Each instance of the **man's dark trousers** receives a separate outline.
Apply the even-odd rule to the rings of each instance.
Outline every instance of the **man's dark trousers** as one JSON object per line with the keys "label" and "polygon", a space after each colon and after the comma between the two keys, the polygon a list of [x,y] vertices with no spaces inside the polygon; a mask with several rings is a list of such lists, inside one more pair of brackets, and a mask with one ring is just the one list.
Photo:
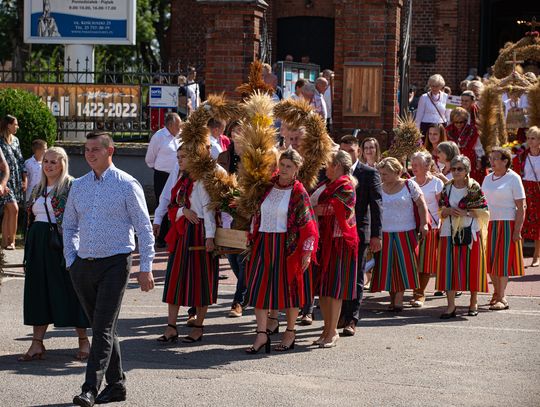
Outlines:
{"label": "man's dark trousers", "polygon": [[[156,206],[159,205],[159,200],[166,183],[169,176],[168,172],[156,170],[154,168],[154,189],[156,200]],[[169,223],[168,216],[164,216],[162,222],[160,226],[160,232],[156,239],[158,243],[163,244],[165,243],[165,237],[169,229]]]}
{"label": "man's dark trousers", "polygon": [[354,319],[356,325],[360,318],[360,306],[363,298],[364,286],[364,279],[365,275],[364,273],[366,252],[369,245],[362,241],[358,247],[358,262],[357,275],[356,298],[353,300],[349,300],[343,301],[342,308],[342,316],[347,324]]}
{"label": "man's dark trousers", "polygon": [[92,391],[97,394],[105,377],[107,384],[120,384],[124,385],[125,377],[122,369],[120,347],[117,332],[117,322],[122,300],[127,284],[130,272],[132,260],[131,254],[121,254],[101,259],[82,259],[78,257],[70,268],[70,272],[74,288],[92,327],[92,344],[86,370],[86,376],[83,391]]}

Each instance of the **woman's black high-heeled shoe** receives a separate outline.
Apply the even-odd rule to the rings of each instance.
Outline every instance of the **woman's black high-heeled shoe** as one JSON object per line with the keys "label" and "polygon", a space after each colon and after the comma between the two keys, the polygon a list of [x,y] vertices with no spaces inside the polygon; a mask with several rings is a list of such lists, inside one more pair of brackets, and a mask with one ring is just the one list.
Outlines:
{"label": "woman's black high-heeled shoe", "polygon": [[182,342],[185,343],[193,343],[202,341],[204,325],[193,325],[193,328],[200,329],[201,329],[201,335],[196,339],[191,336],[187,336],[182,339]]}
{"label": "woman's black high-heeled shoe", "polygon": [[278,318],[269,317],[268,315],[267,319],[273,320],[277,321],[277,325],[275,329],[273,330],[266,329],[266,333],[269,335],[271,335],[279,333],[279,322]]}
{"label": "woman's black high-heeled shoe", "polygon": [[450,313],[445,313],[441,314],[440,319],[448,319],[455,318],[456,316],[456,306],[453,311]]}
{"label": "woman's black high-heeled shoe", "polygon": [[258,348],[256,348],[252,346],[244,351],[248,354],[257,354],[264,346],[265,348],[265,353],[269,354],[271,350],[271,340],[267,331],[256,331],[257,334],[265,334],[267,337],[267,341]]}
{"label": "woman's black high-heeled shoe", "polygon": [[171,336],[167,336],[163,335],[157,338],[158,343],[159,342],[166,343],[177,343],[179,334],[178,336],[177,325],[167,324],[167,326],[172,328],[174,329],[176,333],[175,334]]}
{"label": "woman's black high-heeled shoe", "polygon": [[[293,339],[292,343],[289,345],[280,344],[274,348],[275,351],[279,351],[283,352],[286,351],[293,350],[295,346],[295,339]],[[286,331],[293,332],[295,333],[295,337],[296,337],[296,329],[288,329],[287,327]]]}

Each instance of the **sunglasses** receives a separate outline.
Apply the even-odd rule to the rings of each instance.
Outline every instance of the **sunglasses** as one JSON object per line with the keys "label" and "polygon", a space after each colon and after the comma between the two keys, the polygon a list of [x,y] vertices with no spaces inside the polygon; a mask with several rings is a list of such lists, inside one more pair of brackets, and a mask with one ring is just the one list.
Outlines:
{"label": "sunglasses", "polygon": [[463,167],[451,167],[451,171],[454,172],[463,172],[467,170]]}
{"label": "sunglasses", "polygon": [[467,121],[454,121],[454,124],[463,124],[467,123]]}

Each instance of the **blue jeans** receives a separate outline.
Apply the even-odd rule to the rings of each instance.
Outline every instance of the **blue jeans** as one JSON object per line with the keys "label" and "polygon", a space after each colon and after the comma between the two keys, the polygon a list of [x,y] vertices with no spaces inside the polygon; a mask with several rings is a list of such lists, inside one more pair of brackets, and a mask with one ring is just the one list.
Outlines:
{"label": "blue jeans", "polygon": [[247,290],[245,278],[245,256],[238,254],[228,254],[227,257],[230,264],[233,272],[237,279],[236,291],[235,291],[233,303],[236,304],[236,303],[243,304],[244,302]]}

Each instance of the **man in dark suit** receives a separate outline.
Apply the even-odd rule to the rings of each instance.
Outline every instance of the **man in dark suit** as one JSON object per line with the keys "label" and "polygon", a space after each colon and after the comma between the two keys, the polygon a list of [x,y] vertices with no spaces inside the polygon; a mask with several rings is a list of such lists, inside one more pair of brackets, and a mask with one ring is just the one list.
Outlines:
{"label": "man in dark suit", "polygon": [[351,135],[346,135],[340,139],[340,148],[350,154],[353,162],[352,174],[358,181],[356,189],[356,203],[355,208],[356,220],[360,242],[358,252],[357,291],[357,298],[350,301],[343,301],[341,316],[345,324],[343,332],[343,336],[354,336],[356,329],[356,325],[360,317],[360,305],[363,297],[365,257],[368,246],[374,254],[381,250],[382,228],[382,189],[380,176],[377,170],[362,163],[359,160],[361,154],[358,139]]}

